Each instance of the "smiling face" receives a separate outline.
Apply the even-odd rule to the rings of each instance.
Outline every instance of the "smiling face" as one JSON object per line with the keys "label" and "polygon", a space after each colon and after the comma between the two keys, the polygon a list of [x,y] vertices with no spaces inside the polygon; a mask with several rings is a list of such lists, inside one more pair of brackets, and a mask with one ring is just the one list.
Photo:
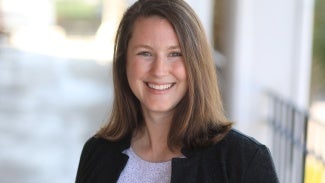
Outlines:
{"label": "smiling face", "polygon": [[137,19],[134,25],[132,35],[128,45],[127,54],[127,66],[126,64],[127,77],[131,90],[140,102],[144,113],[162,113],[171,114],[175,107],[184,96],[187,90],[187,76],[183,58],[182,55],[177,36],[171,24],[166,19],[156,16],[152,16],[150,17],[141,17]]}

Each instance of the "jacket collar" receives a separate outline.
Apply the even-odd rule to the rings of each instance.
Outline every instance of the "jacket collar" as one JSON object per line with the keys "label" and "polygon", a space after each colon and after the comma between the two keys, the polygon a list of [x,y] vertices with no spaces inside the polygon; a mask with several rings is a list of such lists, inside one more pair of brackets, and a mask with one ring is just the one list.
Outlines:
{"label": "jacket collar", "polygon": [[[219,179],[223,177],[222,174],[226,175],[223,171],[222,164],[218,163],[210,158],[214,158],[218,155],[211,151],[215,151],[208,150],[208,154],[206,152],[207,148],[189,149],[191,148],[182,148],[181,151],[186,158],[172,158],[172,169],[171,182],[196,182],[201,180],[199,179],[216,180],[219,176]],[[97,180],[107,180],[104,182],[117,182],[118,178],[120,174],[124,168],[128,160],[128,156],[123,153],[124,150],[130,147],[131,143],[131,136],[127,136],[118,142],[110,142],[109,145],[105,146],[104,149],[105,156],[102,159],[98,170],[101,171]],[[207,155],[211,153],[215,154],[213,156]],[[204,166],[201,165],[204,164]]]}
{"label": "jacket collar", "polygon": [[[123,154],[122,152],[127,149],[130,148],[131,144],[131,141],[132,135],[128,135],[122,139],[116,144],[117,146],[117,148],[116,149]],[[189,148],[183,148],[182,147],[181,152],[185,157],[189,159],[195,156],[196,156],[206,149],[207,148],[195,148],[197,149]]]}

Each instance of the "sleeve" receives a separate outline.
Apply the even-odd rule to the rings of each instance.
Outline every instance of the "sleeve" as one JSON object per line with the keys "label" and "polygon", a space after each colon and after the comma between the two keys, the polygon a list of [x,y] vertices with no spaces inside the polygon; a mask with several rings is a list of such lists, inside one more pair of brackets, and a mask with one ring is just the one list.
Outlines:
{"label": "sleeve", "polygon": [[89,169],[91,166],[91,156],[94,149],[94,142],[95,138],[93,137],[87,141],[83,147],[80,158],[77,173],[75,183],[82,183],[86,182],[86,177],[88,177],[87,174],[89,173]]}
{"label": "sleeve", "polygon": [[243,183],[279,183],[279,182],[274,165],[271,155],[267,147],[263,145],[260,145],[260,147],[255,153],[255,154],[249,164],[245,174]]}

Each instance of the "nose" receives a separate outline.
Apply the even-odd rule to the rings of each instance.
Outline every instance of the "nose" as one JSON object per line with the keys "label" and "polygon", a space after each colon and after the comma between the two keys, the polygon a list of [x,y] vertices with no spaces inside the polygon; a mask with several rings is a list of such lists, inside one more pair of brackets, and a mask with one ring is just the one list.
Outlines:
{"label": "nose", "polygon": [[168,63],[166,59],[168,59],[161,56],[157,56],[153,62],[151,68],[151,73],[156,76],[158,77],[165,76],[168,72]]}

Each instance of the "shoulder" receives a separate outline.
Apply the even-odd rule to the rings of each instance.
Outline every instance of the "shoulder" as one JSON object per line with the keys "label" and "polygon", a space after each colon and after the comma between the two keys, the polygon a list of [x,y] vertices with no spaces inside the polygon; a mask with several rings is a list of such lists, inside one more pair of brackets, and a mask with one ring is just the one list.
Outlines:
{"label": "shoulder", "polygon": [[102,162],[107,161],[107,158],[111,158],[118,157],[124,149],[128,148],[130,143],[129,139],[127,138],[117,141],[110,141],[106,139],[99,137],[90,137],[92,138],[88,139],[86,143],[85,143],[81,153],[79,164],[79,168],[82,167],[87,167],[88,164],[94,164],[97,162]]}
{"label": "shoulder", "polygon": [[94,136],[90,138],[89,138],[84,145],[82,152],[82,154],[86,155],[89,154],[95,154],[103,152],[107,153],[108,152],[116,152],[116,151],[120,152],[124,149],[128,148],[130,146],[130,142],[129,138],[124,138],[120,140],[114,141],[108,140],[101,137],[98,137]]}
{"label": "shoulder", "polygon": [[185,156],[189,157],[196,156],[202,153],[205,158],[214,159],[219,162],[235,163],[244,162],[251,159],[259,152],[269,155],[269,152],[267,147],[259,142],[253,138],[246,135],[236,130],[232,129],[226,134],[224,138],[215,144],[205,148],[183,149],[182,152]]}
{"label": "shoulder", "polygon": [[[81,154],[79,162],[78,170],[77,171],[76,182],[97,182],[94,180],[100,180],[99,176],[105,176],[108,174],[103,174],[99,172],[106,171],[113,171],[124,162],[127,161],[121,152],[123,148],[129,146],[129,141],[127,138],[117,141],[110,141],[106,139],[99,137],[90,137],[84,145]],[[112,173],[113,176],[117,173]]]}
{"label": "shoulder", "polygon": [[258,153],[269,155],[269,151],[267,147],[259,142],[253,138],[246,135],[236,130],[230,130],[228,134],[219,142],[215,144],[211,147],[208,149],[214,154],[218,154],[219,156],[218,157],[228,162],[237,161],[242,162],[250,160],[254,158],[257,154]]}
{"label": "shoulder", "polygon": [[232,176],[240,177],[241,180],[245,180],[248,182],[258,182],[268,178],[268,182],[278,182],[272,158],[268,148],[253,138],[246,135],[236,130],[231,130],[221,141],[214,145],[209,148],[206,152],[208,156],[212,156],[216,161],[224,166],[227,170],[229,174],[235,173],[237,174]]}
{"label": "shoulder", "polygon": [[229,131],[229,132],[221,141],[214,145],[216,147],[220,147],[218,146],[225,147],[222,149],[229,150],[237,150],[242,149],[246,151],[255,151],[260,148],[265,148],[266,146],[262,144],[258,141],[252,137],[246,135],[236,130],[233,129]]}

